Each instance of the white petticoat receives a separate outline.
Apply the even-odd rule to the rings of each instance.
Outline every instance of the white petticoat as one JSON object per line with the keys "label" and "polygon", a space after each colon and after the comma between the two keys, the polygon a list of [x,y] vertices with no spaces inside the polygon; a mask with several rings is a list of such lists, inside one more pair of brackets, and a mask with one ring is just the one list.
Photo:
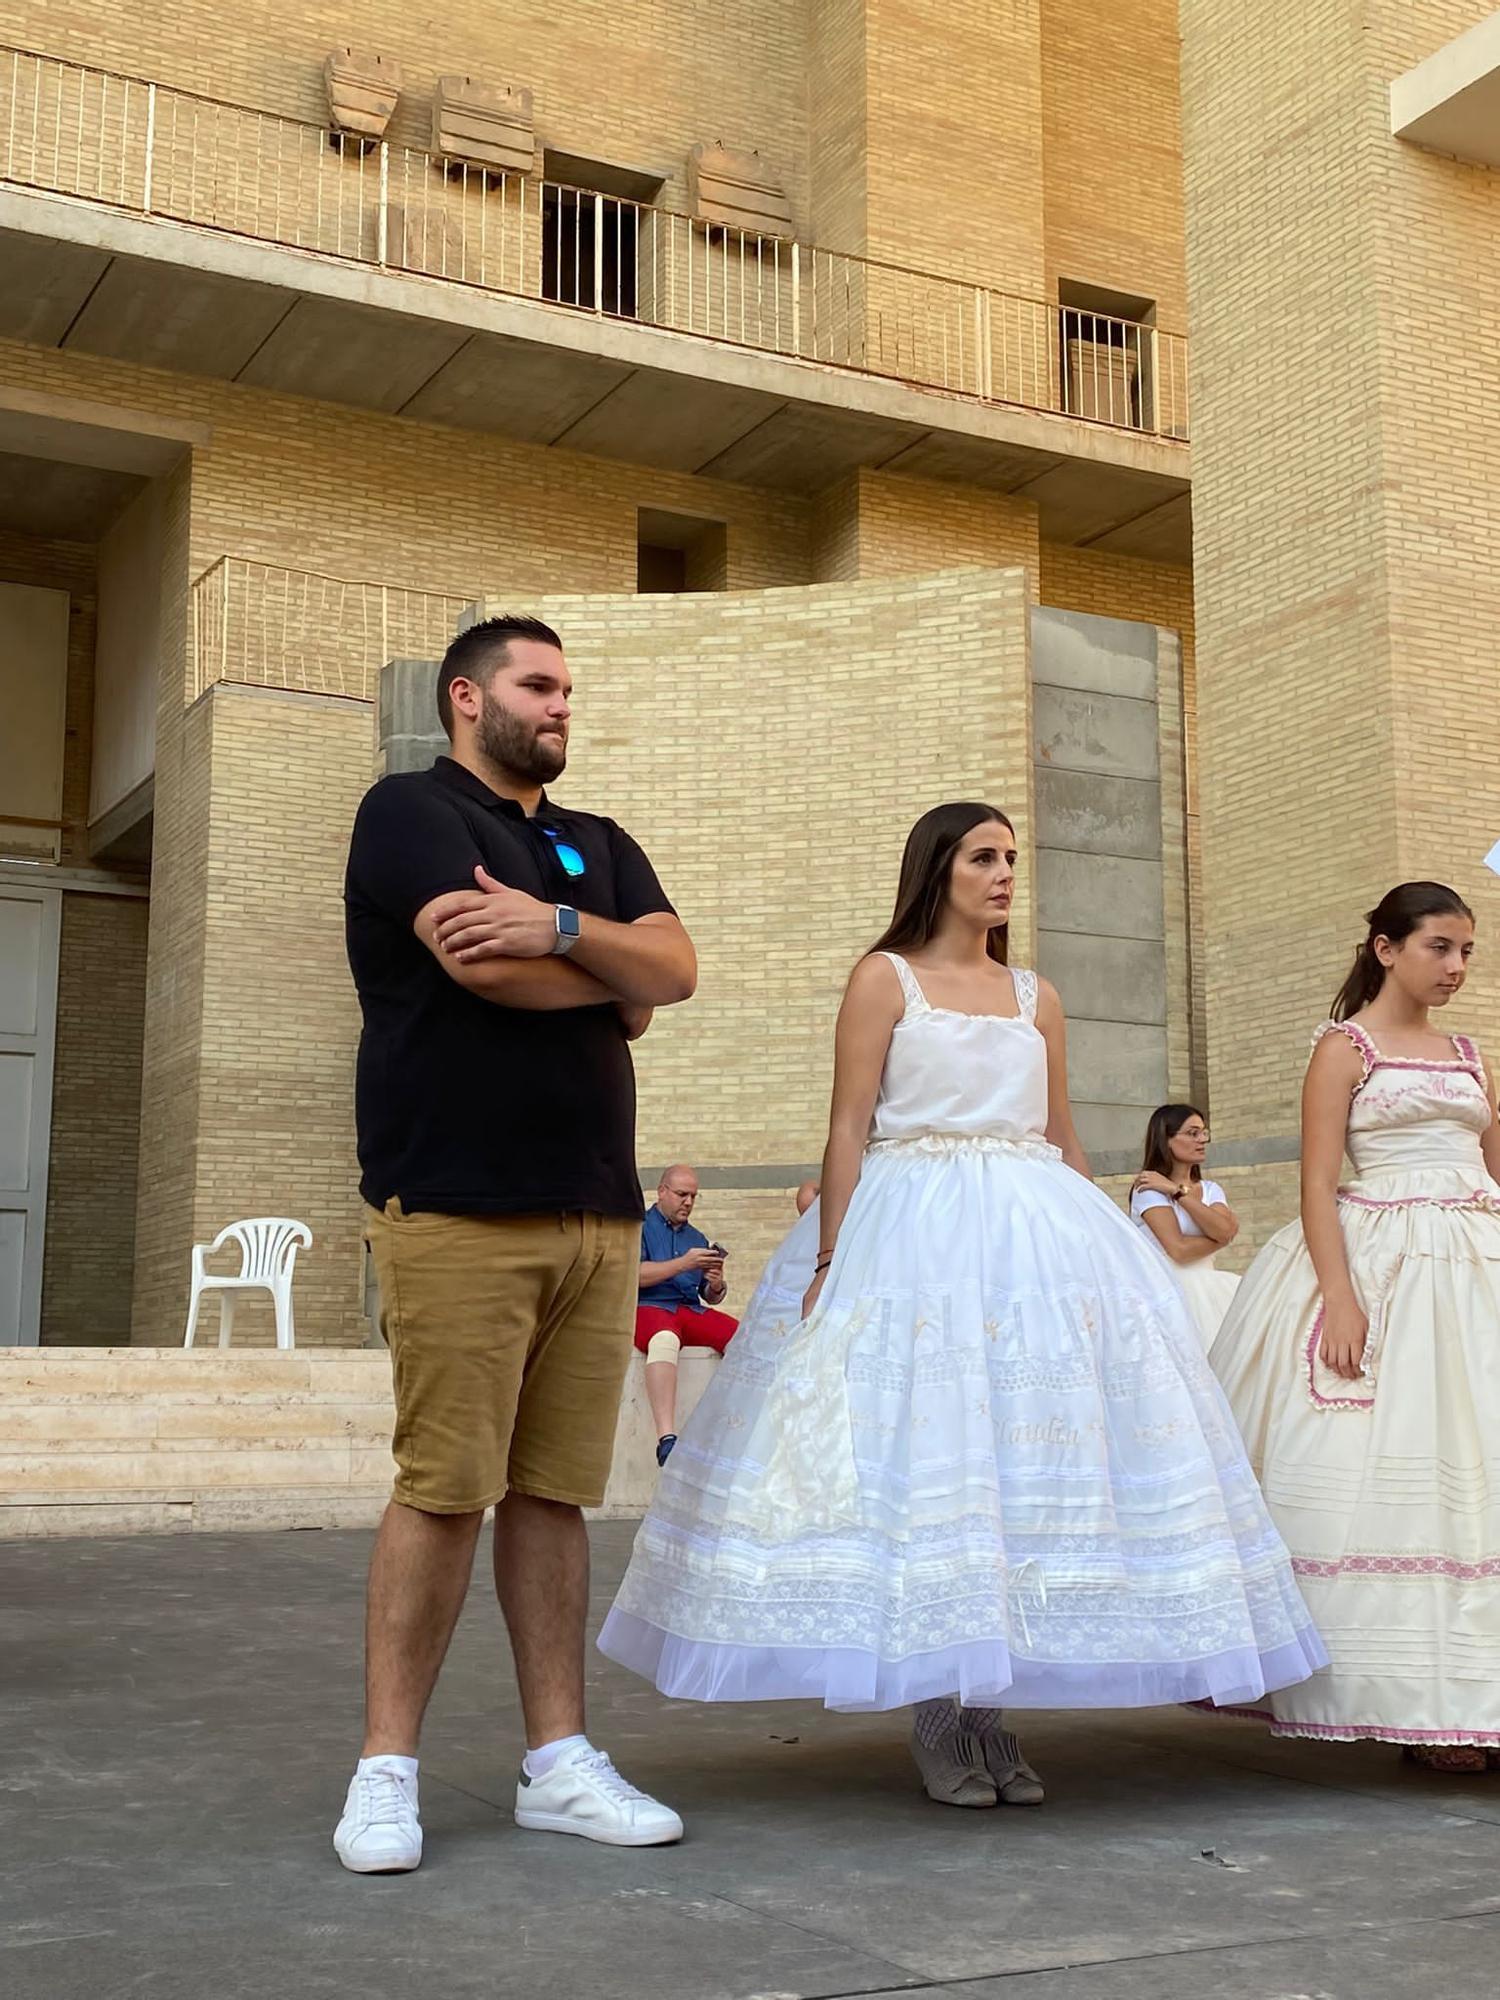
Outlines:
{"label": "white petticoat", "polygon": [[1174,1277],[1130,1221],[1043,1142],[934,1138],[871,1148],[816,1313],[803,1324],[799,1306],[817,1248],[817,1210],[800,1221],[772,1262],[712,1383],[669,1460],[599,1645],[673,1696],[709,1700],[813,1697],[840,1709],[884,1709],[943,1694],[1016,1706],[1127,1706],[1205,1698],[1237,1703],[1310,1674],[1324,1657]]}

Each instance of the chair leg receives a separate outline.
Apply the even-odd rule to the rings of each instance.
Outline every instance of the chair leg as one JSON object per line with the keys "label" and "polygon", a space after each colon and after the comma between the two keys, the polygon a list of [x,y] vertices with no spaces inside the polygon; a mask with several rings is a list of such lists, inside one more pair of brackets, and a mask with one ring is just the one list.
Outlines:
{"label": "chair leg", "polygon": [[276,1290],[274,1296],[277,1349],[292,1349],[295,1344],[292,1298],[289,1290]]}
{"label": "chair leg", "polygon": [[220,1317],[219,1344],[220,1349],[228,1348],[231,1341],[236,1294],[227,1290],[220,1293]]}
{"label": "chair leg", "polygon": [[189,1348],[194,1347],[202,1298],[201,1290],[195,1287],[191,1292],[189,1310],[183,1346]]}

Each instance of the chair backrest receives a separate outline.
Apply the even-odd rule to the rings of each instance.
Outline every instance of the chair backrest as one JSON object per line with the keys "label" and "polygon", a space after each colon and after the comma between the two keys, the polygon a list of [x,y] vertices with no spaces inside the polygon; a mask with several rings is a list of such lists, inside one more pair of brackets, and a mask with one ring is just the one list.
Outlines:
{"label": "chair backrest", "polygon": [[231,1241],[237,1241],[241,1249],[241,1277],[267,1281],[289,1273],[299,1247],[308,1247],[312,1241],[311,1231],[302,1223],[287,1218],[255,1218],[233,1223],[221,1231],[211,1249],[216,1249]]}

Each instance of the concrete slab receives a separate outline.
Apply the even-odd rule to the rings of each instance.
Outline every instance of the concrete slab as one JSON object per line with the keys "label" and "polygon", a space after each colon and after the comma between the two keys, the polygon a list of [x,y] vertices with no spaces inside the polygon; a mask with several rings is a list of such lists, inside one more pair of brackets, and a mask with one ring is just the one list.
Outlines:
{"label": "concrete slab", "polygon": [[882,466],[922,434],[920,428],[861,413],[787,405],[719,456],[697,468],[710,477],[790,491],[818,492],[861,466]]}
{"label": "concrete slab", "polygon": [[[422,1776],[428,1859],[415,1876],[360,1879],[339,1870],[328,1843],[355,1746],[365,1534],[314,1532],[0,1547],[0,1657],[7,1722],[6,1790],[19,1812],[0,1886],[6,2000],[257,1999],[278,1991],[325,2000],[405,2000],[420,1990],[488,2000],[853,2000],[1202,2000],[1488,2000],[1500,1922],[1500,1777],[1487,1806],[1373,1747],[1270,1745],[1255,1725],[1169,1712],[1026,1717],[1024,1739],[1052,1794],[1042,1812],[952,1812],[923,1799],[904,1746],[904,1716],[835,1717],[800,1704],[709,1709],[673,1704],[594,1657],[589,1672],[594,1734],[635,1779],[679,1803],[690,1831],[679,1849],[626,1851],[516,1832],[510,1817],[520,1730],[506,1650],[481,1572],[429,1719]],[[611,1597],[631,1531],[596,1527],[595,1624]]]}
{"label": "concrete slab", "polygon": [[1192,561],[1192,513],[1190,493],[1185,489],[1137,514],[1130,520],[1089,540],[1087,545],[1091,550],[1184,566]]}
{"label": "concrete slab", "polygon": [[1056,459],[1032,450],[934,432],[917,440],[883,468],[902,475],[978,486],[1007,493],[1060,462]]}
{"label": "concrete slab", "polygon": [[1112,1172],[1133,1173],[1139,1169],[1145,1129],[1150,1113],[1161,1100],[1157,1095],[1138,1104],[1095,1103],[1084,1100],[1075,1092],[1070,1092],[1075,1127],[1096,1174]]}
{"label": "concrete slab", "polygon": [[663,377],[644,370],[631,374],[555,440],[566,449],[691,473],[715,462],[784,407],[781,399],[748,389],[735,389],[722,384]]}
{"label": "concrete slab", "polygon": [[1148,780],[1157,779],[1160,759],[1157,710],[1154,702],[1052,687],[1038,682],[1033,690],[1033,726],[1038,764],[1081,773]]}
{"label": "concrete slab", "polygon": [[1077,851],[1158,859],[1162,852],[1160,785],[1155,779],[1127,778],[1052,768],[1044,764],[1036,768],[1035,822],[1037,843]]}
{"label": "concrete slab", "polygon": [[0,451],[0,526],[31,536],[86,542],[95,541],[142,489],[143,481],[131,473],[48,460]]}
{"label": "concrete slab", "polygon": [[255,350],[237,377],[241,382],[285,393],[389,412],[399,410],[465,344],[463,330],[416,321],[397,322],[371,308],[303,297]]}
{"label": "concrete slab", "polygon": [[477,334],[464,343],[444,367],[401,408],[403,416],[505,435],[529,442],[551,444],[632,372],[626,363]]}
{"label": "concrete slab", "polygon": [[62,344],[108,358],[214,378],[233,379],[295,302],[296,295],[207,271],[177,271],[170,285],[163,283],[161,270],[148,260],[115,256]]}
{"label": "concrete slab", "polygon": [[[1110,533],[1120,531],[1177,494],[1124,465],[1097,465],[1093,476],[1085,481],[1077,477],[1081,467],[1066,459],[1017,490],[1021,496],[1038,502],[1045,520],[1050,509],[1066,517],[1072,529],[1067,538],[1072,543],[1091,544]],[[1189,557],[1184,553],[1176,559],[1186,561]]]}
{"label": "concrete slab", "polygon": [[58,344],[110,262],[108,252],[9,230],[0,233],[0,268],[4,273],[4,284],[0,288],[0,337],[52,346]]}
{"label": "concrete slab", "polygon": [[1041,849],[1037,856],[1037,905],[1042,925],[1047,929],[1093,935],[1159,941],[1164,937],[1161,870],[1160,863],[1108,856],[1077,855],[1058,849]]}
{"label": "concrete slab", "polygon": [[1168,1086],[1168,1056],[1165,1027],[1118,1020],[1092,1020],[1084,1018],[1070,1022],[1068,1040],[1069,1087],[1083,1100],[1107,1104],[1153,1106],[1164,1099]]}
{"label": "concrete slab", "polygon": [[1153,701],[1157,698],[1159,632],[1150,624],[1036,605],[1031,611],[1032,668],[1034,681],[1052,686]]}
{"label": "concrete slab", "polygon": [[1165,955],[1159,943],[1041,930],[1038,934],[1037,969],[1057,987],[1068,1019],[1136,1022],[1163,1026],[1167,1019]]}

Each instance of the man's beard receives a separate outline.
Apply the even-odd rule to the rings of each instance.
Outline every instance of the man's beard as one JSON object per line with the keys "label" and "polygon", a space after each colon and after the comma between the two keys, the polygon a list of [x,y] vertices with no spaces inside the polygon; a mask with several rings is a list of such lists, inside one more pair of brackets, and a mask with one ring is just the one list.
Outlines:
{"label": "man's beard", "polygon": [[476,746],[484,758],[517,779],[546,785],[560,775],[566,765],[566,743],[562,735],[540,734],[521,721],[486,689],[476,734]]}

